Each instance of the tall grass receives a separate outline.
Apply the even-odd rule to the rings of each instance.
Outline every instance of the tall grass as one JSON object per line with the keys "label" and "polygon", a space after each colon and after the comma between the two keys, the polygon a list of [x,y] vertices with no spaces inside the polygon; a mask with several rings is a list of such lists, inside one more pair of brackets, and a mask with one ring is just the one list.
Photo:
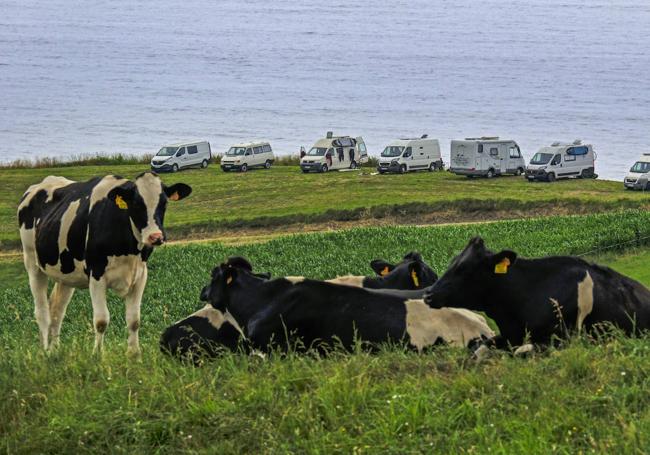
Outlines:
{"label": "tall grass", "polygon": [[103,154],[99,153],[87,155],[82,154],[65,157],[39,157],[32,159],[20,159],[5,163],[0,163],[0,169],[6,169],[53,168],[83,166],[114,165],[122,165],[149,164],[152,158],[151,154],[138,155],[118,153],[114,154]]}

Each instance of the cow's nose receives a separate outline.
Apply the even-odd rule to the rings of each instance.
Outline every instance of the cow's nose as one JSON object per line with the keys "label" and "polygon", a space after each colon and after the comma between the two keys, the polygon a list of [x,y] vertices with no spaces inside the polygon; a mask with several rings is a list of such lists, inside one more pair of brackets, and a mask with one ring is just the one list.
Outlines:
{"label": "cow's nose", "polygon": [[150,244],[155,245],[161,245],[163,242],[163,236],[162,232],[156,232],[158,233],[154,233],[149,236],[149,240]]}

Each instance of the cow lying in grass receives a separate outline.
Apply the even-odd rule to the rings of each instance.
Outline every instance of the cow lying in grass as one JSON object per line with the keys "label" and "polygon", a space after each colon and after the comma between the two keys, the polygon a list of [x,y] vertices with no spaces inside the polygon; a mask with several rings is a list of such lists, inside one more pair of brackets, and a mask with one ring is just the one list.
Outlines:
{"label": "cow lying in grass", "polygon": [[484,312],[498,324],[501,335],[495,339],[497,347],[520,346],[529,334],[531,343],[548,344],[553,336],[566,337],[570,330],[592,330],[596,324],[611,323],[629,334],[650,328],[650,291],[638,282],[622,275],[609,268],[586,262],[580,258],[564,256],[535,259],[518,258],[516,252],[505,250],[496,254],[486,249],[483,240],[477,237],[471,240],[464,250],[454,259],[447,271],[425,294],[424,301],[433,308],[454,307]]}
{"label": "cow lying in grass", "polygon": [[293,347],[299,349],[315,348],[325,350],[338,346],[351,351],[357,339],[372,348],[384,342],[399,343],[406,342],[411,348],[421,350],[440,343],[466,347],[476,340],[490,338],[494,335],[483,317],[465,310],[455,309],[431,309],[421,300],[410,299],[393,294],[385,294],[360,288],[306,279],[293,281],[282,278],[266,280],[252,273],[251,266],[237,258],[214,268],[211,282],[203,289],[201,299],[235,320],[252,348],[263,351],[276,347],[283,350]]}

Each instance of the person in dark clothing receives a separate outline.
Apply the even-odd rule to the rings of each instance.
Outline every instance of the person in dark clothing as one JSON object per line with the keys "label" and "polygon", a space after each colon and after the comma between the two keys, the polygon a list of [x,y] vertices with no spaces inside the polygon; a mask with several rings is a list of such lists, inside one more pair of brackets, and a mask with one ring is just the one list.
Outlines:
{"label": "person in dark clothing", "polygon": [[355,151],[352,147],[349,151],[349,157],[351,164],[354,161]]}

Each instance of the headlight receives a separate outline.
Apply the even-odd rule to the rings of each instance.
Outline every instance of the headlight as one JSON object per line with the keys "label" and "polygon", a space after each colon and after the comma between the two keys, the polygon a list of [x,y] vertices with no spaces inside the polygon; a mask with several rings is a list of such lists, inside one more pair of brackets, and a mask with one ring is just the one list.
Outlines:
{"label": "headlight", "polygon": [[538,169],[540,170],[544,170],[548,167],[547,166],[543,166]]}
{"label": "headlight", "polygon": [[238,159],[234,161],[236,162],[234,163],[238,163],[241,161]]}
{"label": "headlight", "polygon": [[393,160],[392,159],[391,164],[396,165],[398,164],[398,160]]}

